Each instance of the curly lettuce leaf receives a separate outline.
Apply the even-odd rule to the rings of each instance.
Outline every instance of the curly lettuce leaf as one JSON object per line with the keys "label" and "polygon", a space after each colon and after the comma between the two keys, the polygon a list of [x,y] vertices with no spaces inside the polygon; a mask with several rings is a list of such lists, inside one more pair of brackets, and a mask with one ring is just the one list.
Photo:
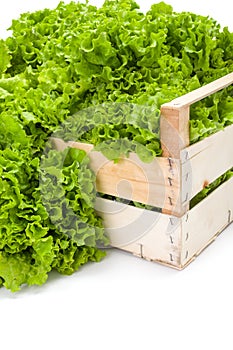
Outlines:
{"label": "curly lettuce leaf", "polygon": [[0,78],[2,74],[6,72],[6,71],[11,65],[11,60],[10,49],[9,51],[8,47],[4,41],[5,40],[0,40]]}
{"label": "curly lettuce leaf", "polygon": [[[67,150],[64,154],[51,149],[44,155],[49,136],[53,134],[62,136],[66,140],[91,142],[109,158],[114,160],[133,151],[145,162],[161,155],[159,131],[160,108],[162,104],[233,71],[233,34],[226,28],[222,29],[214,19],[187,12],[175,13],[170,5],[163,2],[153,5],[145,15],[133,0],[107,0],[100,9],[87,4],[72,2],[65,5],[62,1],[56,8],[22,14],[19,19],[12,21],[12,35],[4,41],[0,39],[0,284],[12,290],[18,290],[22,284],[44,284],[50,269],[56,269],[62,273],[70,274],[89,261],[99,261],[105,254],[96,246],[108,244],[102,225],[93,208],[94,193],[94,178],[88,167],[88,158],[81,152]],[[194,143],[232,123],[233,88],[230,87],[192,106],[190,128],[190,141]],[[39,169],[43,159],[43,169]],[[44,192],[39,186],[44,185]]]}

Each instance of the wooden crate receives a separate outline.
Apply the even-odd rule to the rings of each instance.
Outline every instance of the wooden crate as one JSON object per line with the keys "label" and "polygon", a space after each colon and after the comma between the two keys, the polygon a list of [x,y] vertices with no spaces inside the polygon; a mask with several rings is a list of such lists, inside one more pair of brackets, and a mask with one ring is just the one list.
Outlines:
{"label": "wooden crate", "polygon": [[233,124],[193,145],[189,146],[189,123],[190,105],[226,87],[233,83],[233,72],[221,78],[181,97],[161,106],[161,122],[160,129],[163,154],[148,164],[144,163],[132,152],[128,158],[123,158],[117,163],[107,160],[101,152],[92,151],[94,145],[75,142],[69,142],[57,141],[57,148],[62,149],[68,146],[83,149],[89,153],[91,168],[96,172],[96,187],[99,192],[139,202],[161,208],[161,212],[146,210],[129,205],[97,197],[96,209],[103,218],[105,226],[111,241],[111,245],[130,252],[137,256],[181,269],[189,263],[207,246],[214,240],[223,229],[233,221],[233,178],[224,183],[193,208],[189,209],[190,200],[207,185],[233,167]]}

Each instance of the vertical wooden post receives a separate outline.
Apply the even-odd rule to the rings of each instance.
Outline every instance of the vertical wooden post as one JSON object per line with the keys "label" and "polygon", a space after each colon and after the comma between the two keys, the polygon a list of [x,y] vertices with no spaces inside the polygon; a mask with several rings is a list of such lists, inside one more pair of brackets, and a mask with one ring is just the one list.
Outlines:
{"label": "vertical wooden post", "polygon": [[171,185],[166,192],[166,199],[170,202],[171,208],[170,210],[164,209],[163,212],[164,213],[177,216],[182,216],[189,208],[189,201],[185,201],[183,204],[182,181],[182,170],[181,161],[179,161],[179,168],[177,173],[179,177],[178,181],[180,190],[178,198],[174,195],[174,191],[171,180],[174,172],[173,169],[174,158],[180,160],[180,153],[185,147],[189,146],[189,116],[190,110],[189,105],[181,106],[173,102],[162,105],[161,108],[160,135],[162,149],[163,153],[162,156],[168,159],[168,164],[170,172],[169,178],[164,180],[165,182],[169,181]]}
{"label": "vertical wooden post", "polygon": [[165,104],[161,106],[160,136],[163,153],[163,157],[168,157],[173,158],[180,159],[180,151],[189,145],[189,115],[190,111],[189,106],[184,106],[180,107],[176,105],[172,103]]}

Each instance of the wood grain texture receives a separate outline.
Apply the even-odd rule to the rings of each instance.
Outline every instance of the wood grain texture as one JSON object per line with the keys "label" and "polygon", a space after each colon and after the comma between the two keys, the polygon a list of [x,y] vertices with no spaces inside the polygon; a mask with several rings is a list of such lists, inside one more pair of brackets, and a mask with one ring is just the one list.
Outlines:
{"label": "wood grain texture", "polygon": [[[161,144],[163,152],[163,157],[170,157],[170,159],[180,159],[180,154],[181,150],[186,148],[189,144],[189,107],[180,109],[173,108],[162,106],[161,108],[160,131]],[[183,201],[182,194],[182,189],[178,196],[176,196],[176,207],[163,207],[163,213],[170,215],[182,216],[189,208],[189,201]],[[180,172],[180,182],[179,187],[182,188],[182,175]],[[173,195],[168,193],[167,198],[173,198]],[[172,188],[169,189],[172,191]]]}
{"label": "wood grain texture", "polygon": [[189,145],[189,107],[179,108],[162,105],[161,108],[160,131],[161,144],[163,153],[162,152],[163,157],[169,157],[179,159],[180,157],[180,151]]}

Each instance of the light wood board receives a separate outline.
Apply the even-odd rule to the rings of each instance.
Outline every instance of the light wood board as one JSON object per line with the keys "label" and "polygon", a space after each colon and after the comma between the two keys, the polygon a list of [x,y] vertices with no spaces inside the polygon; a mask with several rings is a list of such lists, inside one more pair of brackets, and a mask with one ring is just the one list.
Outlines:
{"label": "light wood board", "polygon": [[195,144],[181,151],[182,169],[182,197],[183,201],[191,199],[206,186],[214,181],[228,170],[233,167],[233,125],[230,125],[223,130],[218,132]]}

